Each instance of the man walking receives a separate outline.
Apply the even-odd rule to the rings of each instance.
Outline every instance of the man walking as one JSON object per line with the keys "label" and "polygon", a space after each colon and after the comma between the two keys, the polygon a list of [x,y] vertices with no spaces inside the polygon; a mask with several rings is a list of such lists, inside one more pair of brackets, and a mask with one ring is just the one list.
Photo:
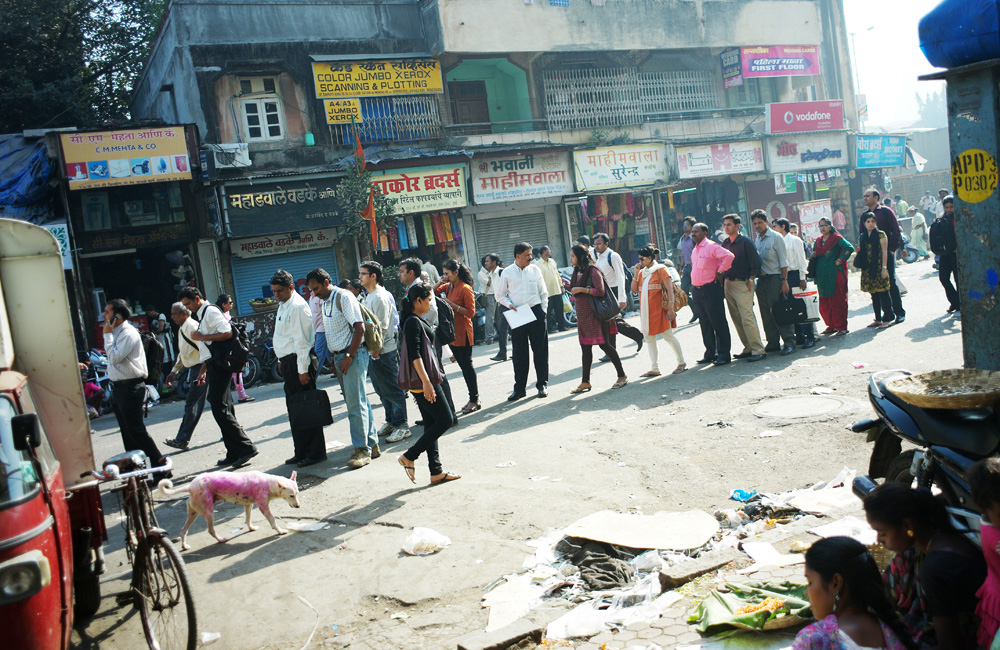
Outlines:
{"label": "man walking", "polygon": [[328,368],[330,359],[328,348],[326,344],[325,328],[323,324],[322,309],[322,302],[317,296],[310,294],[308,302],[312,318],[315,335],[314,350],[316,354],[318,363],[318,373],[328,372]]}
{"label": "man walking", "polygon": [[547,397],[548,367],[548,342],[544,307],[547,303],[548,295],[544,280],[538,267],[531,264],[532,248],[528,242],[519,242],[514,247],[515,263],[504,269],[496,291],[496,301],[510,310],[521,311],[530,310],[534,316],[534,320],[511,330],[513,363],[515,374],[514,390],[506,400],[513,402],[525,396],[529,367],[529,346],[534,359],[537,395],[542,398]]}
{"label": "man walking", "polygon": [[724,274],[724,292],[729,313],[743,347],[741,353],[732,356],[738,359],[745,358],[753,363],[764,358],[765,351],[753,307],[754,303],[754,280],[760,275],[761,263],[760,257],[754,244],[740,233],[741,217],[735,214],[728,214],[723,217],[724,230],[727,236],[721,245],[734,255],[732,265]]}
{"label": "man walking", "polygon": [[406,395],[398,385],[399,360],[397,350],[397,333],[399,326],[399,318],[394,297],[383,285],[383,267],[376,261],[364,261],[360,266],[360,281],[368,293],[363,304],[375,316],[382,331],[383,345],[378,354],[371,359],[368,371],[373,387],[382,401],[386,422],[378,432],[378,436],[387,436],[387,442],[397,442],[410,437],[411,433],[407,426]]}
{"label": "man walking", "polygon": [[698,313],[693,304],[691,274],[692,263],[691,262],[691,254],[695,244],[692,235],[693,228],[696,222],[694,218],[689,216],[684,218],[683,223],[683,233],[678,241],[677,248],[681,253],[682,262],[681,285],[681,289],[687,293],[689,297],[689,304],[693,313],[690,323],[695,323],[698,319]]}
{"label": "man walking", "polygon": [[[788,267],[787,280],[788,285],[793,289],[797,287],[801,290],[806,290],[806,275],[808,264],[803,241],[790,233],[790,222],[784,218],[780,218],[774,221],[775,230],[782,238],[785,244]],[[801,323],[794,325],[795,336],[797,345],[807,349],[815,346],[815,328],[813,323]]]}
{"label": "man walking", "polygon": [[933,211],[934,206],[936,202],[934,198],[931,194],[931,190],[925,190],[924,196],[920,199],[919,204],[921,212],[926,212]]}
{"label": "man walking", "polygon": [[189,334],[192,340],[199,343],[199,355],[202,366],[196,382],[207,383],[207,397],[215,420],[219,427],[226,450],[226,456],[215,464],[219,467],[244,465],[259,453],[235,417],[235,407],[230,388],[232,373],[222,360],[228,342],[233,336],[231,323],[225,319],[221,309],[205,300],[196,287],[185,287],[180,291],[179,300],[197,318],[198,328]]}
{"label": "man walking", "polygon": [[[609,247],[610,239],[606,233],[597,233],[593,239],[593,247],[590,252],[595,264],[603,273],[607,287],[611,288],[623,313],[626,307],[630,290],[626,275],[623,261],[620,255]],[[637,352],[641,350],[644,342],[644,337],[641,331],[626,322],[620,315],[615,321],[618,332],[637,343]],[[616,335],[611,333],[609,341],[612,347],[616,347]],[[607,361],[606,356],[600,360]]]}
{"label": "man walking", "polygon": [[350,291],[334,286],[330,275],[321,267],[307,273],[307,285],[312,293],[323,300],[322,308],[328,346],[347,409],[351,439],[354,450],[346,465],[354,469],[363,467],[381,455],[374,423],[372,408],[367,400],[365,378],[370,360],[370,355],[363,345],[365,327],[358,300]]}
{"label": "man walking", "polygon": [[[496,340],[497,334],[495,319],[497,315],[497,306],[495,298],[495,289],[499,280],[500,273],[498,269],[500,258],[496,253],[491,253],[483,257],[481,268],[477,275],[477,291],[484,295],[485,309],[485,342],[488,346]],[[505,361],[506,354],[503,355]]]}
{"label": "man walking", "polygon": [[692,238],[695,245],[692,251],[692,268],[691,275],[693,304],[698,313],[705,353],[699,364],[712,363],[716,365],[724,365],[731,362],[731,337],[728,323],[725,316],[723,282],[724,274],[730,269],[734,259],[734,255],[710,238],[709,226],[703,223],[696,223],[692,229]]}
{"label": "man walking", "polygon": [[[294,278],[289,272],[278,269],[270,279],[272,293],[279,302],[273,334],[274,351],[278,361],[278,367],[283,379],[287,410],[291,411],[291,405],[295,395],[316,389],[316,378],[319,366],[317,357],[314,351],[315,337],[311,311],[304,298],[296,291]],[[293,444],[293,456],[286,460],[284,464],[305,467],[327,459],[323,427],[303,427],[294,425],[289,417]]]}
{"label": "man walking", "polygon": [[[948,313],[960,311],[960,296],[955,286],[958,282],[957,273],[957,243],[955,229],[954,204],[954,196],[946,195],[941,202],[943,206],[943,216],[935,219],[930,228],[930,245],[934,253],[939,256],[938,266],[939,280],[944,288],[949,304]],[[951,281],[954,276],[954,285]]]}
{"label": "man walking", "polygon": [[191,338],[191,333],[197,330],[197,322],[191,317],[191,313],[181,302],[175,302],[171,308],[171,318],[178,327],[177,346],[178,353],[174,366],[166,378],[167,385],[171,385],[179,373],[187,373],[188,386],[183,417],[175,438],[167,440],[163,443],[172,448],[183,450],[188,448],[193,432],[198,423],[203,412],[206,394],[206,384],[196,382],[202,366],[198,344]]}
{"label": "man walking", "polygon": [[864,191],[863,200],[868,210],[875,214],[877,228],[886,234],[888,249],[887,271],[889,276],[889,291],[891,304],[896,325],[905,321],[905,311],[902,305],[900,291],[896,282],[895,269],[895,254],[901,243],[901,234],[897,218],[894,212],[889,208],[879,204],[880,194],[875,188]]}
{"label": "man walking", "polygon": [[547,316],[548,320],[547,329],[549,333],[566,331],[563,315],[563,284],[555,260],[551,258],[551,248],[547,245],[543,245],[540,250],[540,256],[534,262],[538,267],[542,274],[548,293]]}
{"label": "man walking", "polygon": [[[138,449],[144,452],[152,466],[164,465],[167,459],[160,452],[146,429],[143,418],[143,408],[146,392],[147,365],[140,334],[128,320],[132,313],[123,299],[113,299],[104,306],[103,313],[104,348],[108,359],[108,376],[113,385],[112,404],[126,452]],[[169,477],[169,473],[164,473],[162,477]]]}
{"label": "man walking", "polygon": [[755,233],[754,244],[761,260],[761,270],[756,286],[756,293],[767,344],[765,352],[779,351],[783,356],[794,353],[794,325],[780,325],[774,320],[773,309],[782,297],[790,297],[790,289],[787,276],[788,266],[785,243],[782,237],[769,227],[765,210],[758,209],[751,212],[751,222]]}
{"label": "man walking", "polygon": [[944,213],[944,199],[949,195],[949,191],[944,188],[938,190],[938,199],[935,203],[933,207],[935,214],[935,218],[943,217]]}

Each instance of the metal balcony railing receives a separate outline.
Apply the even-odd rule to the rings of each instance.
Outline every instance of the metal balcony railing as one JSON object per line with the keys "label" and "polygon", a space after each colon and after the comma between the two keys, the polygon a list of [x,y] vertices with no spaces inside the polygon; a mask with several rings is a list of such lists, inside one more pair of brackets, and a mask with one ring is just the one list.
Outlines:
{"label": "metal balcony railing", "polygon": [[441,139],[442,127],[436,96],[394,96],[361,99],[362,123],[334,127],[335,137],[341,145],[349,145],[354,143],[354,128],[357,132],[363,144]]}

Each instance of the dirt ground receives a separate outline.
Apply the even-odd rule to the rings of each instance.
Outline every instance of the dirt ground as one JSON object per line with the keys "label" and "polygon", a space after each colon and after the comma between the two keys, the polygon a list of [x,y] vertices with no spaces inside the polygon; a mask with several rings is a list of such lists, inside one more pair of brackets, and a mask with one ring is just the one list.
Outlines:
{"label": "dirt ground", "polygon": [[[390,649],[453,649],[458,636],[486,627],[487,613],[479,604],[484,586],[519,567],[531,549],[524,542],[599,510],[642,513],[730,507],[729,494],[735,488],[780,492],[828,479],[844,466],[865,471],[871,447],[848,426],[870,414],[865,386],[871,371],[902,366],[917,372],[962,366],[960,320],[944,312],[948,305],[929,261],[898,269],[908,288],[906,323],[881,331],[864,328],[872,320],[869,296],[858,291],[858,276],[851,279],[849,336],[827,339],[787,357],[771,355],[759,363],[736,362],[725,367],[693,366],[703,353],[698,325],[687,325],[691,312],[683,310],[679,335],[690,370],[680,375],[639,380],[649,363],[645,349],[636,356],[634,343],[619,340],[630,384],[622,390],[608,390],[616,377],[610,364],[600,364],[593,373],[594,391],[579,396],[568,393],[580,381],[580,353],[575,332],[555,334],[550,341],[550,396],[506,403],[513,381],[512,364],[489,361],[496,348],[476,347],[475,359],[484,410],[466,417],[440,440],[444,467],[464,477],[446,486],[429,486],[425,460],[418,461],[418,484],[412,486],[395,460],[412,440],[383,446],[384,456],[356,472],[345,468],[351,444],[338,387],[327,377],[336,422],[326,430],[327,443],[339,445],[327,462],[299,471],[301,510],[276,502],[273,511],[284,521],[328,521],[329,529],[278,536],[255,511],[256,532],[241,531],[242,506],[218,505],[216,527],[232,540],[220,545],[207,534],[203,519],[193,525],[185,558],[195,594],[200,631],[222,634],[210,647],[220,650],[289,649],[310,648]],[[288,475],[281,461],[292,453],[281,387],[273,383],[250,390],[258,401],[238,407],[237,415],[262,452],[248,469]],[[73,635],[79,648],[140,648],[144,644],[136,613],[105,596],[99,615]],[[196,432],[192,450],[174,456],[176,484],[211,468],[223,452],[216,427],[207,410]],[[126,589],[128,576],[114,496],[104,496],[110,534],[103,590],[107,596]],[[452,545],[434,556],[410,557],[400,547],[414,526],[429,527],[450,537]],[[154,408],[146,422],[157,442],[175,435],[183,405],[176,403]],[[96,420],[94,441],[99,458],[122,451],[113,416]],[[185,502],[173,499],[157,506],[161,525],[177,536],[184,519]],[[458,404],[468,396],[456,364],[446,365]],[[660,368],[673,368],[672,353],[661,343]],[[832,389],[828,395],[810,395],[814,386]],[[791,397],[824,398],[802,404]],[[384,422],[378,405],[375,422]]]}

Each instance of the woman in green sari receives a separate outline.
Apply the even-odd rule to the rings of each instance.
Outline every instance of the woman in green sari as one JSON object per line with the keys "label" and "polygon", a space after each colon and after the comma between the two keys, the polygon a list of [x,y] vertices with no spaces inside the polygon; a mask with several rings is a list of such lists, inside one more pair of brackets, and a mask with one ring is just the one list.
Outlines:
{"label": "woman in green sari", "polygon": [[854,252],[852,244],[834,230],[830,220],[824,217],[819,220],[821,236],[815,240],[812,258],[816,267],[815,278],[819,296],[819,308],[821,316],[828,327],[821,333],[842,335],[848,333],[847,318],[848,311],[847,296],[847,261]]}

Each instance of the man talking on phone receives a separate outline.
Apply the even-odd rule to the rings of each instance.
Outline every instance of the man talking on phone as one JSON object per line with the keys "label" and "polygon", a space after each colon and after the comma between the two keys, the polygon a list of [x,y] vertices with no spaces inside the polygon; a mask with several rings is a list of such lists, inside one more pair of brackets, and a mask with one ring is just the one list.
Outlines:
{"label": "man talking on phone", "polygon": [[[104,325],[104,345],[108,360],[108,376],[113,385],[112,400],[113,410],[117,420],[126,452],[138,449],[145,453],[152,466],[160,466],[166,462],[145,427],[143,416],[143,406],[146,395],[147,364],[139,332],[128,320],[132,313],[123,299],[113,299],[106,304],[103,311]],[[162,476],[169,477],[170,471]]]}

